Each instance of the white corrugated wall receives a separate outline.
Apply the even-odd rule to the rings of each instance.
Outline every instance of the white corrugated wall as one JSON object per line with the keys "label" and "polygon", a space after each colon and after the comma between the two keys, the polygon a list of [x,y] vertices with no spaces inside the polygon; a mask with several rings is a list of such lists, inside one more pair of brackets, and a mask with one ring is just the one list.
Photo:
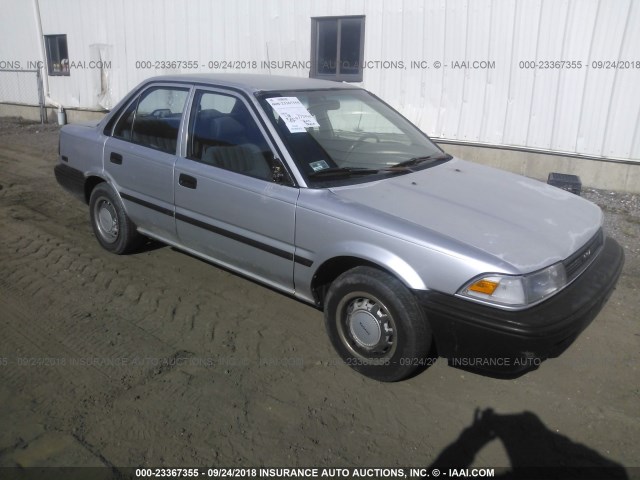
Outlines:
{"label": "white corrugated wall", "polygon": [[[265,61],[309,61],[310,55],[311,16],[365,15],[365,60],[396,62],[395,68],[365,68],[363,85],[392,104],[433,137],[468,142],[519,147],[640,162],[640,0],[342,0],[74,0],[39,0],[44,34],[67,34],[71,59],[111,61],[111,70],[75,69],[69,77],[49,77],[50,96],[68,107],[87,108],[110,107],[143,78],[175,71],[137,68],[136,61],[174,60],[199,61],[199,71],[211,71],[208,61]],[[0,59],[18,55],[38,57],[35,32],[31,45],[10,46],[6,41],[15,32],[30,32],[34,21],[31,0],[0,0],[2,12],[15,12],[15,17],[3,15],[0,26]],[[583,62],[580,69],[522,69],[521,61],[571,60]],[[452,61],[495,61],[495,68],[453,69]],[[629,61],[628,68],[597,68],[597,61]],[[307,68],[279,70],[271,73],[308,76]],[[411,61],[424,61],[430,68],[411,68]],[[265,74],[262,68],[244,70]],[[444,65],[434,69],[436,60]]]}

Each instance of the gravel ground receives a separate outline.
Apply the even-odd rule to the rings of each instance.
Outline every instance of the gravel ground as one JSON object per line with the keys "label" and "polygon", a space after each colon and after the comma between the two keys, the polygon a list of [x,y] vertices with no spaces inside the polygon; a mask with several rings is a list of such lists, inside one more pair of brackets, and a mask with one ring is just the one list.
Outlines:
{"label": "gravel ground", "polygon": [[636,194],[625,193],[601,190],[590,188],[584,188],[582,194],[583,197],[599,205],[605,213],[605,228],[609,234],[618,240],[624,247],[627,254],[639,255],[640,251],[640,221],[640,195]]}

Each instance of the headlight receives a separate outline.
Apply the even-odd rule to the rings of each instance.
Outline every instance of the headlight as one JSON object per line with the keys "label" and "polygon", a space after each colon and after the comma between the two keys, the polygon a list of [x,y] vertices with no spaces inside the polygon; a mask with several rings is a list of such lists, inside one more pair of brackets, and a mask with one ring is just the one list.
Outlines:
{"label": "headlight", "polygon": [[537,303],[560,290],[566,285],[566,272],[562,263],[558,263],[541,270],[525,275],[520,276],[493,274],[487,274],[473,280],[459,291],[459,295],[467,297],[484,302],[506,307],[525,307]]}

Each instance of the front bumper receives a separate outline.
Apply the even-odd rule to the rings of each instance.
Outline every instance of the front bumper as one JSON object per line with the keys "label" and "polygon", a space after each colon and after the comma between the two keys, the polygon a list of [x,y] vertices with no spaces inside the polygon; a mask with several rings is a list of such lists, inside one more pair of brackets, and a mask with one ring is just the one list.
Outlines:
{"label": "front bumper", "polygon": [[499,372],[516,372],[535,368],[543,359],[560,355],[594,319],[608,299],[615,287],[624,263],[624,253],[619,244],[612,238],[607,238],[597,258],[576,280],[560,292],[543,302],[528,309],[517,311],[507,311],[476,303],[450,295],[432,291],[415,292],[418,300],[424,309],[433,331],[438,355],[448,359],[450,365],[476,370]]}

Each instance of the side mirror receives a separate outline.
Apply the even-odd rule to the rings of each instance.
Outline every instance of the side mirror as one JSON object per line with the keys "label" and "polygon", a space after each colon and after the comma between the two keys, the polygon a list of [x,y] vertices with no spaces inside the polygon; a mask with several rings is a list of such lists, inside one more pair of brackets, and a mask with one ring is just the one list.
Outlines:
{"label": "side mirror", "polygon": [[282,165],[279,158],[275,157],[273,165],[271,169],[272,171],[272,181],[279,184],[290,183],[287,174]]}

